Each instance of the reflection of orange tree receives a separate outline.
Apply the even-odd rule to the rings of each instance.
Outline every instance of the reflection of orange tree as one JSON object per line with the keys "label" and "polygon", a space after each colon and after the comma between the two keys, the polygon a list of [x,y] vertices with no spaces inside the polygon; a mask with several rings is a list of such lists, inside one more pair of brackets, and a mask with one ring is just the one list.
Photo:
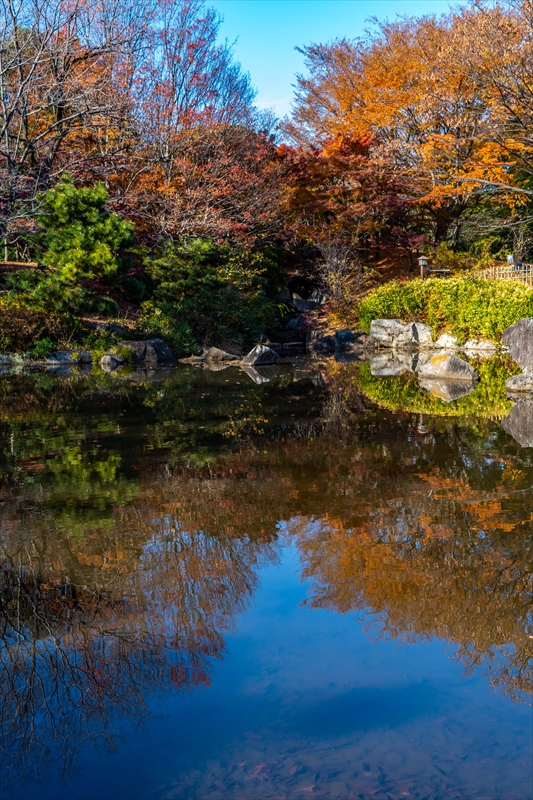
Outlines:
{"label": "reflection of orange tree", "polygon": [[524,500],[530,496],[516,487],[512,471],[497,493],[482,493],[460,478],[451,480],[435,469],[420,485],[412,484],[404,495],[392,491],[388,505],[377,505],[357,528],[349,528],[339,519],[310,520],[299,517],[288,529],[297,541],[303,562],[303,576],[313,580],[310,605],[345,612],[366,608],[377,614],[381,635],[410,640],[437,636],[458,643],[457,655],[468,667],[483,666],[492,682],[516,699],[525,699],[533,684],[533,540],[529,510],[524,512]]}
{"label": "reflection of orange tree", "polygon": [[6,557],[0,569],[0,742],[4,764],[38,772],[46,762],[59,761],[68,769],[85,743],[112,748],[120,737],[116,719],[123,717],[142,718],[147,712],[146,693],[209,683],[214,660],[224,656],[224,635],[232,626],[235,615],[246,607],[255,588],[257,559],[272,557],[272,549],[222,535],[214,537],[199,531],[185,531],[170,512],[156,518],[160,510],[147,505],[119,511],[114,529],[89,530],[81,544],[66,532],[36,520],[31,530],[31,546],[22,526],[11,524],[6,535]]}

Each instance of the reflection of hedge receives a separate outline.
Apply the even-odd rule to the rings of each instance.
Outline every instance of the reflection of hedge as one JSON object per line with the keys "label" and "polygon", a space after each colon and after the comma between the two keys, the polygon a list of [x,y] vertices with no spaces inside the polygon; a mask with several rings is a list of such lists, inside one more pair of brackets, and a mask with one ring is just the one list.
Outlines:
{"label": "reflection of hedge", "polygon": [[368,363],[362,364],[360,370],[361,388],[368,398],[380,406],[395,411],[400,410],[444,416],[454,416],[473,415],[485,417],[502,417],[508,414],[513,404],[506,396],[505,382],[509,376],[520,371],[507,358],[500,356],[475,363],[480,380],[476,388],[468,395],[448,403],[433,396],[419,386],[417,377],[412,375],[396,377],[373,377]]}
{"label": "reflection of hedge", "polygon": [[437,331],[444,330],[454,334],[462,341],[475,337],[498,340],[505,329],[520,319],[533,316],[533,287],[514,281],[483,280],[470,277],[455,277],[447,279],[416,279],[401,283],[394,281],[386,284],[369,293],[362,301],[359,309],[361,326],[368,331],[372,319],[397,318],[407,321],[425,321]]}

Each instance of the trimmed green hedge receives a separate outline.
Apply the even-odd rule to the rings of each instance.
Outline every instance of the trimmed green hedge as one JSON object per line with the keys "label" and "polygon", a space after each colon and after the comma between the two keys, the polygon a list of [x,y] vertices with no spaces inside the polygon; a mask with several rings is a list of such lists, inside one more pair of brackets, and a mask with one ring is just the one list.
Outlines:
{"label": "trimmed green hedge", "polygon": [[514,404],[506,395],[506,380],[513,374],[520,372],[518,366],[505,356],[497,356],[474,364],[480,379],[478,385],[471,393],[452,402],[446,402],[432,395],[419,386],[417,376],[407,375],[396,377],[375,377],[371,375],[369,362],[361,364],[359,375],[361,389],[367,397],[381,407],[394,411],[405,411],[432,415],[453,417],[473,415],[478,417],[501,418],[507,415]]}
{"label": "trimmed green hedge", "polygon": [[407,321],[421,321],[431,325],[435,331],[446,331],[456,336],[461,343],[475,337],[498,341],[505,329],[523,317],[533,317],[533,288],[517,281],[501,281],[467,277],[455,277],[447,279],[416,279],[404,282],[393,281],[378,288],[362,299],[359,309],[360,326],[367,331],[373,319],[398,318]]}

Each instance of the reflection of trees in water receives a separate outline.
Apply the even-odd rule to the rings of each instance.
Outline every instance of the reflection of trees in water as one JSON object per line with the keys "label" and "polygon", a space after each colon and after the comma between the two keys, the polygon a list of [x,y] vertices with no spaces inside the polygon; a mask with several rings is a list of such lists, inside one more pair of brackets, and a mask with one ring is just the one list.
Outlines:
{"label": "reflection of trees in water", "polygon": [[[40,388],[48,404],[40,419],[37,399],[23,403],[24,421],[7,429],[4,462],[7,466],[0,513],[3,535],[0,632],[1,730],[6,763],[18,761],[25,769],[56,759],[67,764],[87,741],[110,748],[118,739],[117,717],[143,717],[147,693],[208,683],[216,659],[224,655],[224,636],[254,594],[259,566],[275,557],[278,520],[289,520],[288,536],[300,548],[305,576],[312,580],[311,604],[346,612],[369,607],[378,615],[383,635],[412,638],[439,636],[457,643],[459,657],[470,666],[482,665],[496,685],[518,698],[532,682],[532,541],[529,495],[533,474],[531,459],[488,421],[469,426],[443,419],[390,418],[385,412],[363,414],[350,369],[323,374],[317,390],[326,392],[321,418],[296,412],[309,390],[284,386],[279,416],[273,417],[275,389],[256,414],[269,419],[269,435],[258,436],[251,407],[261,395],[256,387],[240,404],[245,425],[229,425],[232,393],[222,396],[215,383],[203,420],[195,407],[187,411],[188,419],[212,425],[226,445],[209,449],[209,458],[198,458],[200,429],[180,431],[188,387],[175,382],[160,401],[161,386],[116,391],[110,382],[103,400],[97,400],[97,388],[72,382],[74,416],[60,415],[60,391]],[[138,431],[147,448],[140,454]],[[105,412],[92,416],[100,401]],[[13,430],[18,451],[9,444]],[[127,405],[133,417],[120,416]],[[16,492],[8,481],[16,475]]]}
{"label": "reflection of trees in water", "polygon": [[379,615],[382,635],[411,639],[440,637],[457,644],[457,656],[469,667],[483,667],[492,682],[516,699],[524,699],[533,682],[533,536],[529,509],[533,468],[529,458],[515,448],[496,426],[484,425],[477,431],[440,420],[436,429],[420,433],[416,419],[392,424],[382,417],[340,436],[322,436],[313,441],[289,440],[267,450],[251,447],[235,452],[233,459],[204,469],[182,470],[170,482],[188,525],[262,537],[274,530],[278,519],[289,520],[289,540],[297,543],[302,556],[305,576],[313,581],[311,604],[344,612],[367,608]]}
{"label": "reflection of trees in water", "polygon": [[67,770],[85,744],[114,749],[121,735],[117,720],[131,718],[139,722],[148,712],[145,699],[149,693],[209,684],[214,662],[225,654],[224,634],[231,629],[236,614],[245,609],[255,589],[258,560],[273,558],[273,549],[247,541],[183,531],[172,512],[150,524],[157,510],[145,505],[140,525],[138,507],[121,519],[121,528],[77,544],[56,529],[32,527],[32,542],[19,539],[21,532],[14,530],[0,574],[0,740],[5,767],[38,774],[43,767],[55,762]]}

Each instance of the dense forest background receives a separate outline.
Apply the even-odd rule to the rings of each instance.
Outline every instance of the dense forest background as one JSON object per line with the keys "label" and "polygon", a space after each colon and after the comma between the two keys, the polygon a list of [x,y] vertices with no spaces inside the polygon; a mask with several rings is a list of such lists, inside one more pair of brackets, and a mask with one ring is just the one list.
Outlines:
{"label": "dense forest background", "polygon": [[34,342],[80,341],[94,346],[96,334],[80,334],[79,321],[89,316],[130,319],[138,334],[163,336],[182,355],[205,343],[245,345],[275,326],[286,309],[283,288],[291,275],[311,279],[329,295],[333,311],[354,305],[364,285],[389,277],[391,263],[415,266],[417,254],[426,250],[436,262],[460,270],[494,262],[512,252],[522,261],[532,257],[533,93],[533,3],[470,3],[444,17],[405,18],[373,25],[365,37],[304,46],[306,73],[297,77],[292,116],[282,121],[254,106],[255,92],[250,79],[219,34],[221,19],[203,0],[134,3],[129,0],[5,0],[0,11],[0,235],[5,253],[1,279],[2,348],[23,348]]}

